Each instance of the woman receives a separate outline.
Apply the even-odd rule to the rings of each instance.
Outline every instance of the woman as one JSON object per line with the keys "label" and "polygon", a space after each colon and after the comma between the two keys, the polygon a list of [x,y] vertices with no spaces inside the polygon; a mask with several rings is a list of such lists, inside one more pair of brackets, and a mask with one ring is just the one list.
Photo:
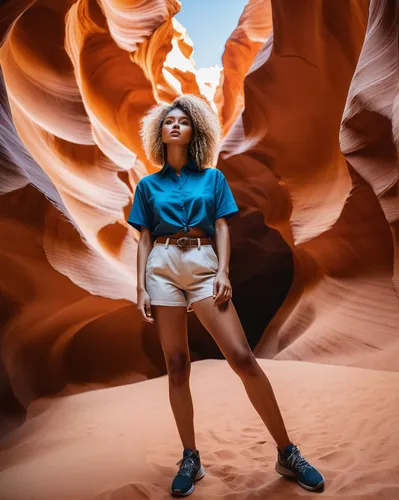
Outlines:
{"label": "woman", "polygon": [[[324,488],[324,477],[307,462],[289,438],[269,380],[260,367],[250,348],[232,300],[232,289],[229,277],[230,240],[227,220],[239,211],[223,173],[214,167],[221,133],[218,118],[205,101],[192,95],[178,96],[172,104],[159,104],[150,109],[142,121],[141,136],[148,160],[162,169],[141,179],[138,184],[128,222],[141,232],[138,247],[137,307],[144,321],[156,324],[165,359],[168,373],[170,401],[183,447],[183,458],[177,463],[180,467],[172,483],[171,492],[172,496],[186,496],[194,492],[194,483],[205,475],[196,445],[193,422],[193,407],[189,384],[190,358],[187,337],[187,312],[192,310],[216,342],[231,367],[241,379],[250,400],[277,444],[276,471],[283,475],[296,477],[301,486],[311,491]],[[213,248],[213,242],[216,246],[217,255]]]}

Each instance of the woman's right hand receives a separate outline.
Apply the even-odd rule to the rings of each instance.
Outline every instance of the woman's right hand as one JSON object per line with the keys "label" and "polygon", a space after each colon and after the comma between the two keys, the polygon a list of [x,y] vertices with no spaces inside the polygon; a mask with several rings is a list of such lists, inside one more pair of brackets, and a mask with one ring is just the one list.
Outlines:
{"label": "woman's right hand", "polygon": [[141,315],[143,320],[146,322],[150,323],[154,323],[154,320],[152,316],[150,302],[150,298],[148,293],[145,289],[143,290],[139,290],[137,293],[137,309]]}

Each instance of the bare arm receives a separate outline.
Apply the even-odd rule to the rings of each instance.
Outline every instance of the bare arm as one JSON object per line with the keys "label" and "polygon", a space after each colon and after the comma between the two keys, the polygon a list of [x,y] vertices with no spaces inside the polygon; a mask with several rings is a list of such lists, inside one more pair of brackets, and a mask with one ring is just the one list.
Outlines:
{"label": "bare arm", "polygon": [[153,247],[152,239],[150,230],[143,226],[140,235],[140,239],[138,244],[137,255],[137,291],[141,290],[145,290],[145,273],[148,256],[151,251]]}
{"label": "bare arm", "polygon": [[221,217],[215,221],[215,239],[217,250],[219,265],[217,276],[215,277],[214,284],[214,299],[215,297],[214,306],[219,305],[231,298],[232,294],[232,288],[229,279],[230,244],[230,239],[229,228],[225,218]]}
{"label": "bare arm", "polygon": [[141,232],[137,250],[137,309],[141,314],[144,320],[147,322],[153,323],[150,305],[150,299],[146,289],[145,277],[146,271],[146,265],[149,253],[150,253],[153,247],[151,232],[147,227],[141,226]]}
{"label": "bare arm", "polygon": [[216,244],[219,263],[219,272],[224,272],[228,277],[229,273],[230,249],[230,241],[229,228],[225,218],[221,217],[215,221],[215,235],[214,235]]}

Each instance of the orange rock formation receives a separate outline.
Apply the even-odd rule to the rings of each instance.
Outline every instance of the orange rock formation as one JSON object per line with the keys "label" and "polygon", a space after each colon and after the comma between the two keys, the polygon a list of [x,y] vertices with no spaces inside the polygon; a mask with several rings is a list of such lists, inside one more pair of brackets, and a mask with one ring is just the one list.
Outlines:
{"label": "orange rock formation", "polygon": [[[241,213],[230,221],[233,300],[257,358],[292,360],[399,372],[399,253],[398,149],[399,139],[398,45],[398,0],[308,0],[304,2],[250,0],[225,46],[222,71],[207,80],[196,71],[194,47],[184,27],[173,18],[180,8],[179,0],[134,1],[130,0],[15,0],[0,7],[1,118],[0,169],[0,298],[2,405],[9,423],[39,397],[61,393],[68,386],[101,387],[150,379],[165,374],[163,356],[154,327],[143,326],[135,310],[137,232],[126,223],[137,181],[155,169],[145,159],[138,132],[139,122],[145,111],[157,101],[171,101],[180,93],[194,93],[208,100],[221,119],[224,136],[217,167],[227,176]],[[192,360],[220,357],[220,352],[194,316],[188,315]]]}

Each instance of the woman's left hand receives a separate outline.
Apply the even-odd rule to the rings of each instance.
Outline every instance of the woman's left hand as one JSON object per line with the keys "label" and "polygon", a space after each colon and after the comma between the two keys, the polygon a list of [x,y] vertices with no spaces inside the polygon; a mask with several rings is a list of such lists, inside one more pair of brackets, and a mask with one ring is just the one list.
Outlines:
{"label": "woman's left hand", "polygon": [[223,303],[229,300],[232,296],[232,289],[230,281],[227,275],[224,271],[219,271],[214,279],[213,290],[214,306],[218,306]]}

